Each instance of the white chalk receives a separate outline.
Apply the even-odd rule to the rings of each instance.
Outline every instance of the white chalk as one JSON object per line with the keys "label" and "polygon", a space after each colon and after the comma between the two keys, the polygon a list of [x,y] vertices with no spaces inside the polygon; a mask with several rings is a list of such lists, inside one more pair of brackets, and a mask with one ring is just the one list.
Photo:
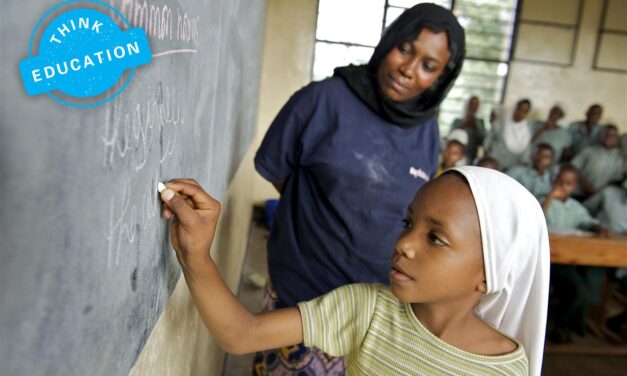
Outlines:
{"label": "white chalk", "polygon": [[165,191],[166,187],[162,182],[158,182],[157,187],[158,192],[161,193],[164,189]]}

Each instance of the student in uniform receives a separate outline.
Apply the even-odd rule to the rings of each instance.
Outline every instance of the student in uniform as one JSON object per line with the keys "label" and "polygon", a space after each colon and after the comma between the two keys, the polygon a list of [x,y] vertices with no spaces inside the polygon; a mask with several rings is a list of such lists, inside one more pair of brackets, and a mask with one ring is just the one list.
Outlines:
{"label": "student in uniform", "polygon": [[[568,265],[551,265],[551,282],[557,303],[553,315],[554,326],[549,334],[549,339],[554,342],[559,343],[572,341],[572,332],[583,336],[586,331],[586,316],[591,306],[596,299],[594,296],[600,293],[596,282],[599,273],[590,268]],[[590,215],[585,207],[571,196],[577,188],[579,179],[579,170],[574,166],[566,164],[561,166],[560,170],[556,178],[552,192],[548,195],[542,205],[549,228],[556,228],[592,231],[607,234],[607,230],[601,227],[596,219]]]}
{"label": "student in uniform", "polygon": [[[343,285],[358,282],[377,282],[387,284],[391,248],[400,230],[398,224],[416,190],[435,175],[440,149],[440,137],[435,112],[460,72],[465,53],[464,31],[450,10],[431,4],[419,4],[403,12],[384,33],[368,64],[337,68],[333,77],[310,84],[293,95],[281,110],[271,125],[255,157],[255,165],[258,172],[277,187],[281,195],[267,247],[270,282],[266,309],[291,307]],[[342,361],[301,345],[287,349],[274,349],[256,355],[255,372],[273,374],[293,373],[342,374],[344,365]]]}
{"label": "student in uniform", "polygon": [[408,207],[406,218],[397,225],[403,229],[392,250],[393,256],[389,271],[390,285],[360,283],[342,286],[324,295],[291,307],[254,315],[240,304],[222,280],[209,252],[221,207],[192,180],[169,181],[161,195],[165,203],[164,218],[176,218],[172,223],[172,241],[186,281],[201,317],[215,339],[225,351],[239,354],[297,344],[304,341],[306,346],[317,346],[332,356],[346,356],[347,375],[540,375],[544,343],[549,277],[549,246],[547,229],[540,206],[532,195],[514,180],[499,172],[483,168],[466,166],[455,168],[423,186]]}
{"label": "student in uniform", "polygon": [[466,164],[470,164],[476,159],[478,148],[483,145],[485,134],[486,133],[483,119],[477,116],[480,105],[480,101],[478,96],[471,96],[468,101],[466,107],[466,111],[463,118],[458,118],[454,120],[451,126],[451,131],[458,129],[464,130],[468,135],[468,141],[465,147],[465,152]]}
{"label": "student in uniform", "polygon": [[544,143],[540,143],[534,147],[535,151],[532,158],[532,166],[516,166],[509,169],[506,173],[520,183],[532,193],[538,200],[542,200],[553,190],[551,169],[554,159],[554,154],[551,146]]}
{"label": "student in uniform", "polygon": [[623,159],[617,147],[619,139],[617,127],[613,125],[608,125],[603,128],[601,145],[592,145],[587,147],[573,159],[571,163],[581,171],[581,186],[584,197],[589,197],[610,183],[621,181],[624,173],[624,164]]}
{"label": "student in uniform", "polygon": [[582,151],[587,147],[599,143],[601,140],[602,126],[598,124],[602,116],[603,110],[602,106],[599,104],[592,104],[585,113],[586,120],[571,123],[568,129],[572,134],[571,156],[576,155]]}
{"label": "student in uniform", "polygon": [[532,134],[527,119],[528,114],[531,108],[531,103],[527,98],[517,101],[514,111],[510,112],[505,109],[497,112],[493,122],[492,127],[486,140],[486,149],[489,155],[499,162],[501,169],[506,170],[509,168],[523,163],[525,152],[530,144]]}
{"label": "student in uniform", "polygon": [[585,201],[583,203],[590,213],[597,218],[602,226],[609,229],[614,233],[621,234],[627,234],[627,179],[624,179],[622,184],[613,184],[607,186]]}
{"label": "student in uniform", "polygon": [[561,161],[562,151],[567,148],[572,144],[572,135],[569,130],[561,127],[558,123],[564,116],[564,111],[559,105],[555,105],[550,109],[548,119],[545,121],[536,121],[531,124],[531,127],[533,134],[531,142],[534,145],[541,143],[549,144],[553,149],[554,153],[554,159],[557,163]]}

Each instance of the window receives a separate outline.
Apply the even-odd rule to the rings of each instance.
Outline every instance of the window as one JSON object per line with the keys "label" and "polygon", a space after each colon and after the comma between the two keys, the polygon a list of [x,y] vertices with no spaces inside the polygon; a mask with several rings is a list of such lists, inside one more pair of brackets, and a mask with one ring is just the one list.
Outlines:
{"label": "window", "polygon": [[582,15],[583,0],[525,0],[522,4],[518,24],[516,49],[513,60],[531,63],[566,67],[573,66]]}
{"label": "window", "polygon": [[598,32],[593,67],[594,69],[599,70],[620,73],[627,73],[627,0],[604,0],[599,30]]}
{"label": "window", "polygon": [[452,10],[466,31],[466,45],[467,55],[462,72],[440,108],[439,120],[442,133],[447,132],[454,118],[463,116],[465,101],[472,95],[478,95],[482,102],[483,116],[488,116],[490,109],[502,101],[511,54],[516,12],[517,0],[435,0],[427,1],[405,0],[319,0],[318,17],[313,72],[313,80],[319,80],[331,76],[335,67],[350,64],[363,64],[367,63],[385,27],[395,20],[404,10],[418,3],[432,2]]}

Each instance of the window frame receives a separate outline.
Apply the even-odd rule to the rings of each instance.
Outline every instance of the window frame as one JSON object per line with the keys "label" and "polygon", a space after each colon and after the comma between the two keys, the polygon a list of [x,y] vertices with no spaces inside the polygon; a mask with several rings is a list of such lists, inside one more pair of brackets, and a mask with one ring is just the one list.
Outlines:
{"label": "window frame", "polygon": [[602,43],[603,36],[607,34],[620,35],[627,36],[627,30],[606,29],[605,24],[607,20],[607,13],[608,5],[610,0],[603,0],[603,5],[596,40],[594,56],[593,60],[592,69],[598,71],[609,72],[623,74],[627,74],[627,69],[608,68],[600,66],[598,61]]}
{"label": "window frame", "polygon": [[[512,62],[516,61],[514,55],[518,33],[520,19],[523,0],[515,0],[512,30],[510,37],[510,47],[506,59],[502,59],[475,57],[466,55],[465,61],[474,61],[490,63],[503,64],[507,64],[507,72],[502,76],[500,88],[497,101],[489,100],[483,97],[481,102],[487,102],[496,105],[502,105],[504,101],[509,81],[511,66]],[[350,47],[354,47],[375,48],[375,46],[366,45],[357,43],[330,41],[317,38],[317,32],[314,35],[314,52],[312,55],[312,60],[310,77],[314,80],[314,68],[316,60],[316,47],[318,42],[345,46]],[[389,0],[385,0],[383,6],[383,15],[381,21],[381,36],[385,30],[388,13],[388,8],[408,9],[398,6],[390,5]],[[448,9],[454,12],[457,0],[449,0],[450,6]],[[320,13],[320,0],[318,3],[316,17],[316,25],[318,25],[318,20]],[[583,4],[583,0],[579,1]]]}

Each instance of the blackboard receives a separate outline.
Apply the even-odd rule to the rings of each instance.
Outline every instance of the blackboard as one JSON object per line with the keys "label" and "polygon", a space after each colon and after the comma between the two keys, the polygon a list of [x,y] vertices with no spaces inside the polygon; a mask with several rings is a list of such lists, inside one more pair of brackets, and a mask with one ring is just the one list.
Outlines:
{"label": "blackboard", "polygon": [[194,177],[214,196],[221,199],[254,134],[265,10],[265,1],[223,0],[110,0],[106,1],[124,14],[134,27],[143,27],[149,37],[153,58],[151,64],[138,68],[129,86],[114,100],[96,108],[78,109],[61,105],[45,95],[27,96],[19,77],[18,62],[27,57],[28,39],[39,17],[60,1],[22,0],[3,0],[1,5],[0,136],[0,375],[126,375],[141,351],[181,273],[169,244],[166,224],[160,217],[155,183],[175,177]]}

